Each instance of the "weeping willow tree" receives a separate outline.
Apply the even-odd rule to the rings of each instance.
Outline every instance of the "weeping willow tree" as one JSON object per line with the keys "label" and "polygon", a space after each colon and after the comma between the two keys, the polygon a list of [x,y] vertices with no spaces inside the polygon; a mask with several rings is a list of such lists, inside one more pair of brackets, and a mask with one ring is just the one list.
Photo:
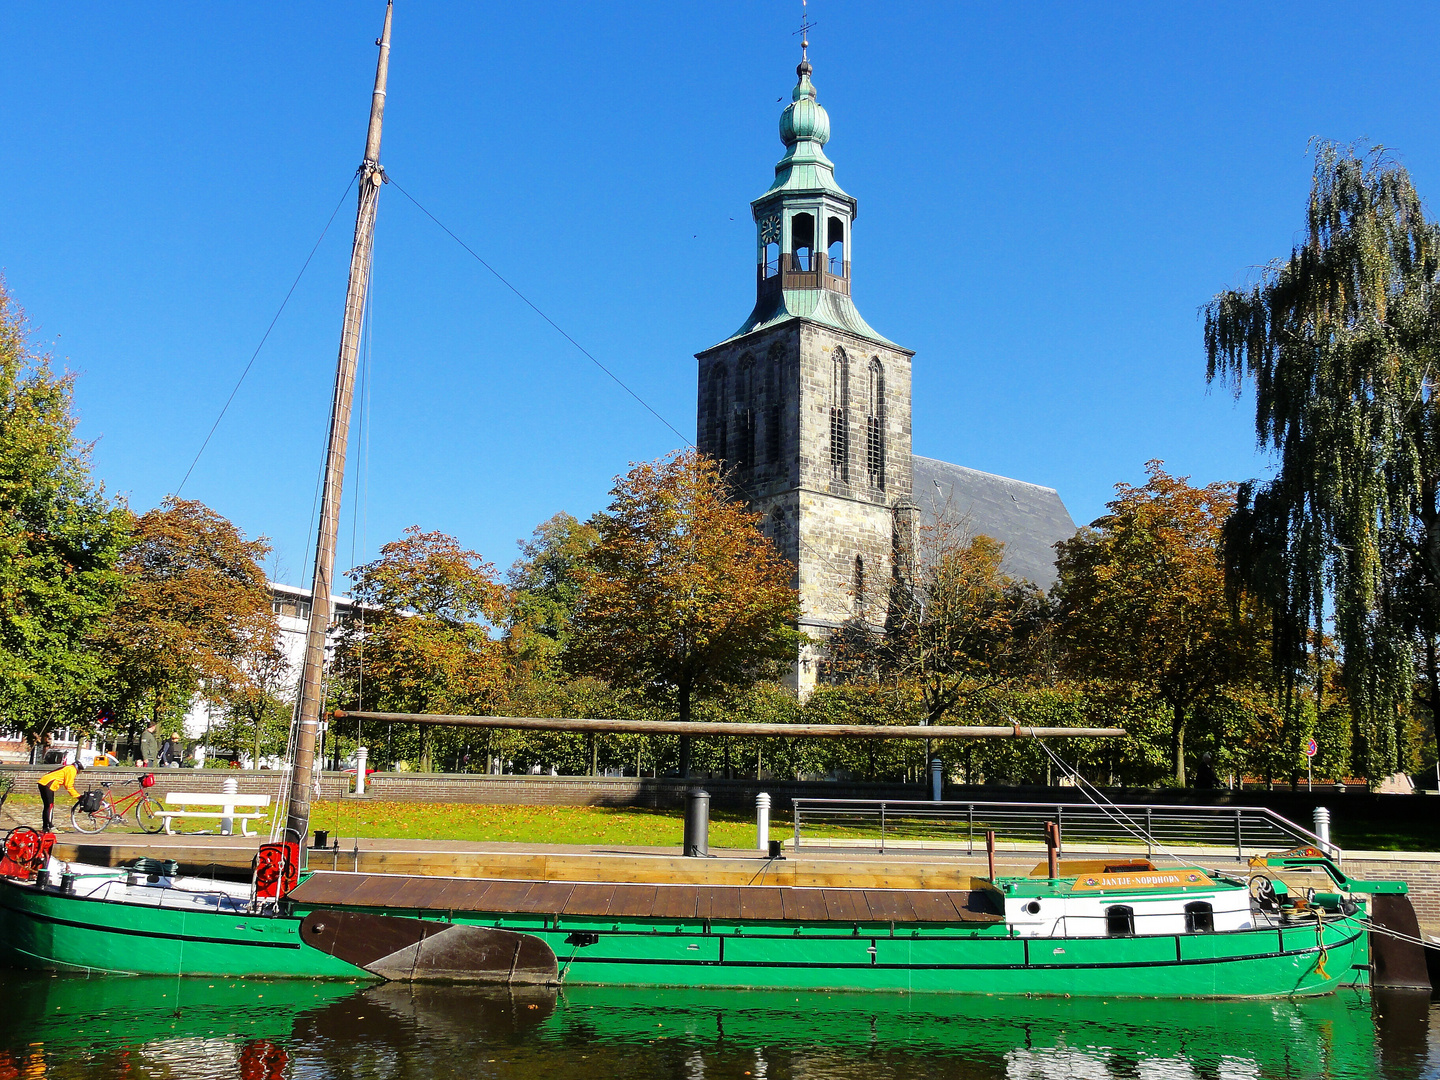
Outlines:
{"label": "weeping willow tree", "polygon": [[1440,320],[1436,282],[1440,241],[1407,172],[1378,148],[1360,155],[1351,147],[1318,143],[1304,238],[1285,259],[1269,264],[1252,287],[1219,293],[1204,310],[1209,380],[1230,383],[1237,397],[1249,383],[1255,392],[1257,440],[1278,458],[1274,479],[1244,485],[1224,537],[1227,582],[1267,603],[1274,615],[1274,653],[1287,707],[1295,707],[1299,688],[1321,689],[1318,666],[1328,618],[1341,653],[1341,678],[1354,720],[1359,763],[1370,778],[1388,774],[1404,763],[1404,718],[1415,690],[1417,645],[1428,660],[1431,687],[1436,687],[1434,644],[1440,562],[1440,515],[1436,515],[1437,411],[1433,393],[1440,360]]}

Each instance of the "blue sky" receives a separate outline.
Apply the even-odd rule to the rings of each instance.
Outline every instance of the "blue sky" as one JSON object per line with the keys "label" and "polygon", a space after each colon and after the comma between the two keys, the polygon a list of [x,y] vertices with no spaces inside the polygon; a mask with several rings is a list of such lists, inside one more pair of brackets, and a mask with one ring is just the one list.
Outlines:
{"label": "blue sky", "polygon": [[[1151,457],[1201,482],[1259,475],[1249,406],[1205,385],[1199,309],[1212,294],[1288,251],[1302,222],[1313,137],[1386,143],[1411,170],[1423,195],[1440,190],[1437,71],[1423,45],[1440,34],[1440,7],[1416,4],[877,4],[814,0],[811,56],[840,183],[860,200],[853,271],[856,303],[875,329],[914,350],[914,451],[1059,489],[1077,523],[1097,517],[1117,481],[1138,481]],[[0,100],[5,101],[0,265],[42,343],[79,375],[76,406],[101,479],[141,512],[174,491],[360,160],[381,2],[316,4],[54,4],[17,0],[0,11]],[[383,160],[394,177],[688,437],[694,435],[694,353],[730,335],[753,303],[751,199],[766,188],[781,150],[775,124],[794,81],[799,3],[485,5],[402,0],[397,9]],[[503,567],[537,523],[562,508],[582,516],[604,505],[613,476],[679,441],[390,188],[381,195],[364,446],[353,451],[340,560],[350,566],[412,524],[450,532]],[[347,201],[183,492],[276,544],[275,575],[303,583],[354,214]]]}

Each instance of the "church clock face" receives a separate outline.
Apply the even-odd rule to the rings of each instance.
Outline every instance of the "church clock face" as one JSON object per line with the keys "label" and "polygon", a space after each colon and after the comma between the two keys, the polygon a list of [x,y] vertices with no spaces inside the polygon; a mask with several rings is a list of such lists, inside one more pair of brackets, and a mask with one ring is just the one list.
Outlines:
{"label": "church clock face", "polygon": [[781,232],[780,225],[780,218],[778,214],[773,214],[761,220],[760,231],[762,244],[774,243],[779,245]]}

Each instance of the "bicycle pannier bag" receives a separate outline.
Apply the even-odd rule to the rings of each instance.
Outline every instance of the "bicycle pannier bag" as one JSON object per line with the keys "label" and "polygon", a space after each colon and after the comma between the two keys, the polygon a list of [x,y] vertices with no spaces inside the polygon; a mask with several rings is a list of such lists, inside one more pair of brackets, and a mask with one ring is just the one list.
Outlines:
{"label": "bicycle pannier bag", "polygon": [[145,774],[140,777],[139,782],[142,788],[148,788],[154,785],[156,781],[153,774]]}
{"label": "bicycle pannier bag", "polygon": [[89,789],[82,794],[79,800],[78,806],[81,812],[89,814],[95,813],[100,807],[104,793],[97,789]]}

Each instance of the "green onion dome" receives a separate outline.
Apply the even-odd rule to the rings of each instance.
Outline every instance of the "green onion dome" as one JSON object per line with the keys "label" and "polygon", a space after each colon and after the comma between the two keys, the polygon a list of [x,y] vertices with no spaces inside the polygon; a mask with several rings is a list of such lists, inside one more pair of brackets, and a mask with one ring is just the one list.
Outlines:
{"label": "green onion dome", "polygon": [[783,111],[779,124],[779,130],[782,141],[787,147],[794,146],[799,140],[813,140],[822,146],[828,142],[830,135],[830,124],[827,112],[816,100],[816,90],[810,80],[811,66],[808,62],[803,62],[796,68],[800,79],[792,94],[792,103]]}

